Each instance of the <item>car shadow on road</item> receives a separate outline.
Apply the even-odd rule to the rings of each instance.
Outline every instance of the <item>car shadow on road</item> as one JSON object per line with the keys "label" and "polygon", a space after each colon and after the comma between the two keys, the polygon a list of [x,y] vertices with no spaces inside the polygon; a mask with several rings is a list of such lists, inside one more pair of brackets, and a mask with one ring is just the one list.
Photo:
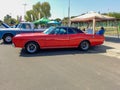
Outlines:
{"label": "car shadow on road", "polygon": [[66,49],[53,49],[45,50],[41,50],[37,53],[33,54],[30,54],[26,53],[24,49],[23,48],[20,52],[20,57],[32,57],[45,56],[54,56],[58,55],[56,56],[61,55],[69,55],[82,54],[93,54],[106,53],[106,50],[108,49],[112,49],[114,48],[110,47],[107,46],[102,45],[100,46],[91,47],[88,51],[83,51],[76,49],[70,49],[72,48]]}
{"label": "car shadow on road", "polygon": [[12,45],[12,43],[10,43],[8,44],[0,41],[0,45]]}
{"label": "car shadow on road", "polygon": [[106,41],[114,43],[120,43],[120,38],[110,37],[105,37],[105,41]]}

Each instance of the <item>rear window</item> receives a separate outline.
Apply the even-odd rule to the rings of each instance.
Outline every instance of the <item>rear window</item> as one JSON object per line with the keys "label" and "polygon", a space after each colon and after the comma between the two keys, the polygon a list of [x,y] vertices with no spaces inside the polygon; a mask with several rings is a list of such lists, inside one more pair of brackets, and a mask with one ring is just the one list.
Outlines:
{"label": "rear window", "polygon": [[76,34],[76,31],[73,29],[69,28],[68,30],[68,34]]}
{"label": "rear window", "polygon": [[79,29],[75,28],[71,28],[75,30],[75,32],[80,33],[84,33]]}
{"label": "rear window", "polygon": [[79,33],[83,33],[80,29],[74,28],[69,28],[68,30],[68,34],[74,34]]}

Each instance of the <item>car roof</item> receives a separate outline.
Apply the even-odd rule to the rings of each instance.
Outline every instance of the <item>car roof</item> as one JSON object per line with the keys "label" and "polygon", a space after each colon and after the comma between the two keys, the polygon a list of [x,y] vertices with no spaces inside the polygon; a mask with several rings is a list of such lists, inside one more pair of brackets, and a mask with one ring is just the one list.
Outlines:
{"label": "car roof", "polygon": [[70,28],[75,29],[73,28],[77,29],[79,28],[74,27],[62,26],[57,26],[57,28]]}
{"label": "car roof", "polygon": [[84,33],[82,30],[77,28],[78,27],[74,27],[62,26],[58,26],[55,28],[59,28],[70,29],[76,30],[77,32]]}

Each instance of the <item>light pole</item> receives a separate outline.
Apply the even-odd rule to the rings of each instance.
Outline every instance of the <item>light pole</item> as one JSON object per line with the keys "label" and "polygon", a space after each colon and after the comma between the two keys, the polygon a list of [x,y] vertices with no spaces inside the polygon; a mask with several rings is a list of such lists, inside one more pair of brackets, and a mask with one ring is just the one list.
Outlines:
{"label": "light pole", "polygon": [[25,20],[26,8],[27,4],[25,3],[23,4],[24,8],[24,22]]}
{"label": "light pole", "polygon": [[71,24],[71,20],[70,22],[71,17],[70,16],[70,0],[69,0],[68,11],[68,25],[70,28]]}

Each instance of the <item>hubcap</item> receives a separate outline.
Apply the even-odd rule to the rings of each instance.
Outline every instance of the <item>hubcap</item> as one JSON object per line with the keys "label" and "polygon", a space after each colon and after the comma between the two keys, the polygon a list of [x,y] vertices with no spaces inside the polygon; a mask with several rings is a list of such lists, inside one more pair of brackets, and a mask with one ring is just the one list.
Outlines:
{"label": "hubcap", "polygon": [[5,39],[6,42],[11,42],[12,41],[12,37],[11,36],[7,36]]}
{"label": "hubcap", "polygon": [[85,41],[81,43],[81,47],[83,50],[87,50],[89,47],[89,43]]}
{"label": "hubcap", "polygon": [[37,48],[35,44],[31,43],[29,45],[28,43],[27,50],[28,52],[32,53],[36,52]]}

